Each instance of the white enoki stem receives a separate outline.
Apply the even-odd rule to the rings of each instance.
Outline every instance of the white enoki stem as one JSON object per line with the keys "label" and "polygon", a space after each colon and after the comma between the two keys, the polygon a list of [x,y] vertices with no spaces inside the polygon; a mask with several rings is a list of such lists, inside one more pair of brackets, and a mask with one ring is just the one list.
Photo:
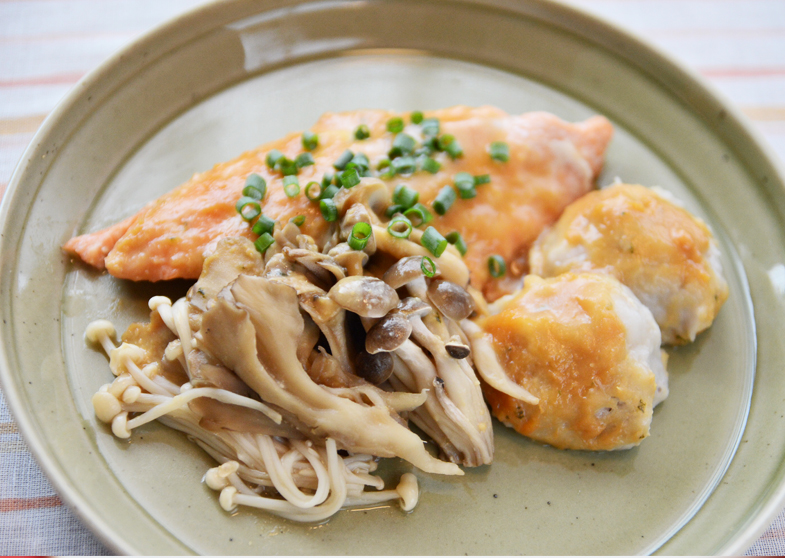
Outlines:
{"label": "white enoki stem", "polygon": [[262,412],[279,425],[282,420],[281,415],[264,404],[255,400],[224,390],[215,388],[194,388],[173,397],[169,402],[159,405],[152,409],[128,422],[128,429],[131,430],[183,407],[192,400],[201,397],[209,397],[225,403],[249,408]]}

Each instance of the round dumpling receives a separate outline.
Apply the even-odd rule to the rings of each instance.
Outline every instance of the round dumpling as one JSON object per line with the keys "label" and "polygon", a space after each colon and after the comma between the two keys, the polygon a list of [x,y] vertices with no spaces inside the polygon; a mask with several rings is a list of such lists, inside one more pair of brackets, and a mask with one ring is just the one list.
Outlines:
{"label": "round dumpling", "polygon": [[527,276],[522,291],[496,303],[497,313],[479,320],[478,324],[490,337],[500,364],[510,378],[540,400],[534,405],[518,400],[487,385],[482,386],[492,411],[497,418],[523,435],[562,449],[601,450],[623,449],[637,445],[648,435],[654,406],[666,397],[668,392],[664,353],[660,351],[660,331],[649,310],[623,285],[609,275],[591,273],[567,274],[546,280],[532,275]]}
{"label": "round dumpling", "polygon": [[531,273],[545,277],[552,277],[568,271],[598,271],[611,274],[628,286],[651,311],[661,329],[663,342],[667,344],[682,344],[694,340],[697,334],[710,326],[728,295],[728,286],[722,275],[719,252],[711,232],[703,222],[653,190],[637,185],[619,184],[587,195],[568,206],[554,227],[544,232],[532,248],[529,259]]}

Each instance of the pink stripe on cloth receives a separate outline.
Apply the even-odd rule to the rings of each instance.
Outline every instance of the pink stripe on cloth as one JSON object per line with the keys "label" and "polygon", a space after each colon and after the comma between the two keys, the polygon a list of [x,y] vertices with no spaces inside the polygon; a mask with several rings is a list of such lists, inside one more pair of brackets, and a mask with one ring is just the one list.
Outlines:
{"label": "pink stripe on cloth", "polygon": [[6,88],[32,86],[50,85],[59,84],[74,84],[86,74],[83,72],[68,73],[17,79],[5,80],[0,80],[0,88]]}

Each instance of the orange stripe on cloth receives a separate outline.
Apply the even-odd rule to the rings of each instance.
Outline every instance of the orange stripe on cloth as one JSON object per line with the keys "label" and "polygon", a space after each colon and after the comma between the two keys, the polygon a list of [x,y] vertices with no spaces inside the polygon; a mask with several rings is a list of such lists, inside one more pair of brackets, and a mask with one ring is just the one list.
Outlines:
{"label": "orange stripe on cloth", "polygon": [[[9,434],[15,434],[19,432],[15,424],[11,422],[7,422],[5,423],[0,423],[0,435]],[[5,184],[0,184],[0,200],[2,197],[2,191]]]}
{"label": "orange stripe on cloth", "polygon": [[780,77],[785,76],[785,67],[774,66],[776,67],[760,67],[756,68],[738,67],[730,67],[704,68],[699,70],[703,76],[713,78],[746,78],[769,77]]}
{"label": "orange stripe on cloth", "polygon": [[748,106],[746,107],[742,107],[742,111],[750,118],[757,121],[785,121],[785,106]]}
{"label": "orange stripe on cloth", "polygon": [[35,509],[51,508],[55,507],[62,506],[62,502],[57,494],[56,495],[46,496],[31,498],[10,498],[0,499],[0,513],[21,511]]}
{"label": "orange stripe on cloth", "polygon": [[15,118],[0,119],[0,135],[7,135],[25,133],[34,133],[40,126],[46,116],[45,114],[38,114]]}

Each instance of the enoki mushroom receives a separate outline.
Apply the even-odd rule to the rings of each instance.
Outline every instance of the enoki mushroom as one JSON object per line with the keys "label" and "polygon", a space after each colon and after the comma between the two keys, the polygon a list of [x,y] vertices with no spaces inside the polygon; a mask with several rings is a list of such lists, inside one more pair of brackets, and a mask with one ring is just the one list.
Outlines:
{"label": "enoki mushroom", "polygon": [[[371,474],[378,465],[372,455],[339,455],[334,439],[326,438],[323,448],[311,441],[249,432],[210,431],[200,426],[200,417],[189,408],[189,403],[199,398],[210,398],[225,404],[260,412],[278,425],[282,420],[281,414],[259,401],[223,389],[192,386],[190,381],[178,387],[159,373],[155,362],[140,366],[147,356],[143,348],[126,343],[116,347],[113,341],[116,329],[106,319],[90,323],[86,332],[87,340],[99,344],[110,358],[116,380],[101,387],[92,399],[97,418],[111,425],[113,434],[121,438],[129,438],[133,430],[157,419],[168,426],[185,433],[220,464],[205,473],[204,481],[210,488],[220,492],[219,503],[228,512],[239,506],[259,508],[296,522],[322,522],[344,507],[359,507],[397,500],[406,512],[414,508],[418,498],[417,480],[412,474],[404,474],[396,490],[384,490],[384,480]],[[162,297],[154,297],[150,302],[151,309],[159,314],[166,325],[178,338],[180,346],[191,350],[193,343],[183,304],[179,306]],[[183,364],[183,352],[168,350],[167,354]]]}

